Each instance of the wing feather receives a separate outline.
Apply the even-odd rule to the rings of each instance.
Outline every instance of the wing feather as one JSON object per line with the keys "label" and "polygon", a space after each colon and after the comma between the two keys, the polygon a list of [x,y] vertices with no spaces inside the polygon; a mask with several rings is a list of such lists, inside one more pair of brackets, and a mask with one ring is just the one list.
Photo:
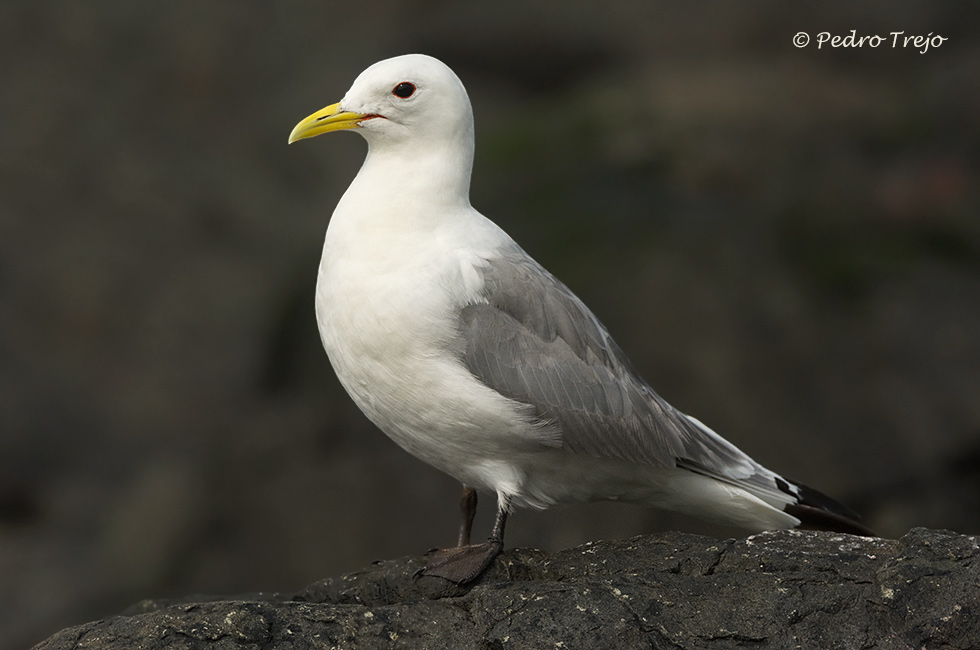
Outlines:
{"label": "wing feather", "polygon": [[[481,300],[463,307],[458,325],[464,343],[463,363],[482,382],[507,397],[532,406],[538,418],[558,425],[563,447],[574,453],[615,458],[662,467],[675,467],[683,463],[728,480],[747,480],[762,468],[734,446],[670,406],[639,377],[601,323],[569,289],[519,249],[487,261],[480,269],[483,281]],[[771,479],[767,489],[776,490]]]}

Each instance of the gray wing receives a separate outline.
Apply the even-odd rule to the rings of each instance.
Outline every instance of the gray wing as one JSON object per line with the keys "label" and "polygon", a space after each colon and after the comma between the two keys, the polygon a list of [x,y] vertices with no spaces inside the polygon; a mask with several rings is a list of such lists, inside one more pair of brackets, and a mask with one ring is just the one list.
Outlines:
{"label": "gray wing", "polygon": [[504,257],[488,260],[482,270],[484,285],[481,301],[463,307],[458,324],[464,344],[462,360],[471,373],[485,384],[508,398],[533,406],[537,417],[558,426],[563,447],[572,452],[664,467],[682,467],[742,484],[747,481],[770,496],[776,489],[772,474],[711,430],[668,405],[631,368],[628,360],[588,308],[567,288],[515,245]]}

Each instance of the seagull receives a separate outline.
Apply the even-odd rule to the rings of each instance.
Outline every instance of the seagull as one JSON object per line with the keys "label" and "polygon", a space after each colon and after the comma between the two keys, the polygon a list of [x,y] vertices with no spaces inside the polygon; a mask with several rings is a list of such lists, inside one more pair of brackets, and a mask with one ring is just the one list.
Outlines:
{"label": "seagull", "polygon": [[[362,71],[342,100],[301,120],[290,133],[289,143],[335,131],[354,130],[368,140],[367,158],[334,211],[327,227],[316,287],[316,315],[323,346],[342,385],[365,415],[400,447],[463,483],[458,546],[432,552],[420,573],[464,584],[475,580],[502,550],[505,525],[511,510],[606,500],[630,502],[685,513],[752,532],[803,527],[872,536],[851,509],[812,489],[766,469],[700,421],[673,408],[646,383],[589,308],[495,224],[470,205],[469,193],[475,138],[471,104],[462,82],[448,66],[431,56],[411,54],[383,60]],[[489,540],[478,545],[469,543],[478,491],[496,495],[497,515]]]}

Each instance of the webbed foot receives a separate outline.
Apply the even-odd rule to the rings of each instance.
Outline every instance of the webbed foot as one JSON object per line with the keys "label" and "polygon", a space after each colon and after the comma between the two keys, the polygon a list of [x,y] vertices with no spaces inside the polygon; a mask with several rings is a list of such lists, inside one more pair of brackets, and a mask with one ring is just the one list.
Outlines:
{"label": "webbed foot", "polygon": [[480,576],[504,547],[501,541],[491,539],[484,543],[453,548],[437,550],[429,554],[430,561],[427,565],[416,572],[414,577],[427,576],[434,576],[443,578],[461,585],[471,582]]}

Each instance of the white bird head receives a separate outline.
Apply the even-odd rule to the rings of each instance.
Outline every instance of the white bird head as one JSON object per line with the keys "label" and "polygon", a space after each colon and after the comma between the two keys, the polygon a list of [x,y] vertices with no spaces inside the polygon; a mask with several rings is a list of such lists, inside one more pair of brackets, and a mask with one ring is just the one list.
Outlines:
{"label": "white bird head", "polygon": [[426,55],[411,54],[380,61],[363,71],[340,102],[326,107],[299,122],[289,136],[289,143],[337,130],[356,129],[373,145],[393,146],[425,142],[427,147],[441,143],[466,143],[472,148],[473,132],[472,110],[464,87],[453,71],[439,60]]}

